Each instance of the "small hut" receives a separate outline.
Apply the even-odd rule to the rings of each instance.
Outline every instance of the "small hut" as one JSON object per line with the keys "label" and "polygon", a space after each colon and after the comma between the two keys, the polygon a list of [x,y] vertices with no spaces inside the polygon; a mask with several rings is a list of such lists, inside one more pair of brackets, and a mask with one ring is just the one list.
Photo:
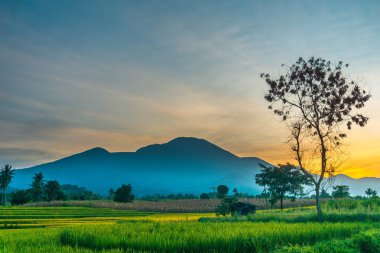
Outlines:
{"label": "small hut", "polygon": [[251,203],[242,202],[239,202],[232,204],[230,208],[232,214],[236,212],[239,214],[237,215],[245,215],[252,214],[256,212],[256,205],[250,204]]}

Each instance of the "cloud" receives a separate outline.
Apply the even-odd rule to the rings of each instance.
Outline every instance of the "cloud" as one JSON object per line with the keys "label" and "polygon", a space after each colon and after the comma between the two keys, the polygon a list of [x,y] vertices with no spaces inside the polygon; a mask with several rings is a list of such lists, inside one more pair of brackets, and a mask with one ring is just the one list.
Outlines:
{"label": "cloud", "polygon": [[[278,73],[282,71],[280,63],[291,63],[299,56],[320,55],[333,60],[347,59],[353,67],[352,72],[367,77],[373,91],[372,103],[368,108],[371,120],[366,130],[354,131],[351,136],[353,160],[367,167],[374,168],[377,162],[373,154],[361,152],[361,140],[370,143],[380,126],[378,85],[379,81],[378,40],[379,22],[371,22],[378,14],[361,7],[341,9],[340,5],[276,3],[276,9],[271,4],[256,2],[243,6],[227,2],[209,5],[202,3],[189,12],[186,3],[172,3],[172,7],[159,3],[151,5],[130,3],[126,9],[123,2],[110,7],[97,5],[83,13],[77,10],[70,10],[70,15],[65,15],[63,9],[52,4],[49,15],[42,18],[37,14],[48,7],[37,5],[36,9],[22,9],[18,11],[22,18],[5,11],[5,15],[0,15],[0,24],[5,28],[0,39],[0,135],[0,148],[5,149],[12,147],[19,148],[18,155],[12,155],[12,159],[20,158],[20,163],[37,163],[46,159],[55,159],[96,146],[102,146],[112,151],[133,151],[142,146],[154,143],[162,143],[178,136],[194,136],[207,139],[240,156],[258,156],[274,163],[289,161],[289,153],[283,143],[287,132],[266,109],[267,105],[263,99],[266,86],[259,77],[260,72]],[[47,153],[30,152],[24,147],[32,147]],[[359,162],[370,159],[372,163]]]}
{"label": "cloud", "polygon": [[53,157],[55,156],[55,154],[44,150],[25,148],[0,148],[0,160],[2,164],[9,164],[13,166],[14,167],[18,167],[27,165],[36,164],[36,162],[45,162],[49,160]]}

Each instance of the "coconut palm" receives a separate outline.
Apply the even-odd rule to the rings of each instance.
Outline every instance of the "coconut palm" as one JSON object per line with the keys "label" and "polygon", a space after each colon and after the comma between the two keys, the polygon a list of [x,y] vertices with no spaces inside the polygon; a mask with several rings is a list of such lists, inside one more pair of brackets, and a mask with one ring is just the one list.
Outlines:
{"label": "coconut palm", "polygon": [[365,192],[365,193],[368,197],[369,199],[373,194],[373,190],[370,188],[368,188]]}
{"label": "coconut palm", "polygon": [[2,204],[5,205],[6,201],[6,191],[8,187],[14,176],[14,169],[12,169],[12,166],[8,164],[5,164],[0,170],[0,189],[2,192]]}
{"label": "coconut palm", "polygon": [[373,197],[373,198],[377,197],[377,191],[370,188],[368,188],[365,192],[365,194],[369,197],[367,198]]}

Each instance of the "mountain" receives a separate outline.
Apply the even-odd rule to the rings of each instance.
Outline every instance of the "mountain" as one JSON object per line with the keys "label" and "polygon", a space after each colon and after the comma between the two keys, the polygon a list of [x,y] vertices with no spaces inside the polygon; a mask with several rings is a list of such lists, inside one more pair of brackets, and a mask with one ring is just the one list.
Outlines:
{"label": "mountain", "polygon": [[167,143],[150,145],[139,149],[135,152],[119,152],[111,153],[104,149],[99,147],[52,162],[24,169],[17,170],[11,187],[18,188],[28,188],[32,177],[36,172],[42,172],[47,180],[56,179],[62,184],[73,184],[83,186],[98,193],[107,194],[109,189],[118,187],[124,183],[131,183],[137,195],[151,194],[188,193],[197,194],[212,191],[211,188],[221,184],[227,184],[231,189],[235,187],[242,192],[257,193],[261,191],[259,187],[255,185],[255,175],[260,169],[259,163],[268,165],[268,163],[258,158],[241,158],[205,140],[191,137],[179,137]]}
{"label": "mountain", "polygon": [[[122,184],[129,183],[133,185],[134,193],[138,195],[150,194],[189,193],[197,194],[212,191],[212,187],[222,184],[227,184],[232,190],[235,186],[240,192],[256,194],[263,190],[255,184],[255,174],[261,170],[259,164],[270,165],[265,161],[255,157],[239,157],[205,140],[191,137],[179,137],[167,143],[150,145],[139,149],[135,152],[118,152],[112,153],[100,147],[95,148],[52,162],[28,168],[17,170],[14,180],[10,186],[14,188],[28,188],[35,173],[42,172],[47,180],[57,179],[61,184],[72,184],[86,187],[88,189],[101,194],[107,194],[109,189],[118,187]],[[380,192],[380,179],[372,178],[354,179],[344,175],[339,175],[334,183],[349,185],[351,195],[363,195],[365,189],[370,187]]]}
{"label": "mountain", "polygon": [[353,196],[364,196],[364,193],[366,189],[371,188],[375,190],[379,193],[380,193],[380,180],[379,178],[371,177],[366,177],[358,179],[355,179],[343,174],[342,174],[335,176],[334,184],[337,185],[348,185],[350,189],[349,191],[352,197]]}

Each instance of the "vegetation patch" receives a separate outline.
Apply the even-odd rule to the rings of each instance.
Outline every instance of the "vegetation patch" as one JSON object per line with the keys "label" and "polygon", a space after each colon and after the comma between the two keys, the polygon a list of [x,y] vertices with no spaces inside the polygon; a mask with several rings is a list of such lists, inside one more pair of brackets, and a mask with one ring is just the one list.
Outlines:
{"label": "vegetation patch", "polygon": [[330,223],[288,224],[274,222],[270,223],[251,223],[247,222],[243,223],[174,223],[170,222],[168,223],[145,223],[137,225],[132,223],[119,224],[114,226],[96,226],[89,228],[72,228],[61,231],[60,235],[60,241],[62,245],[69,245],[73,247],[81,247],[94,250],[117,249],[133,249],[137,251],[162,252],[271,252],[274,250],[286,245],[305,245],[314,244],[326,238],[344,238],[349,237],[361,231],[375,227],[371,224],[338,223],[332,224]]}

